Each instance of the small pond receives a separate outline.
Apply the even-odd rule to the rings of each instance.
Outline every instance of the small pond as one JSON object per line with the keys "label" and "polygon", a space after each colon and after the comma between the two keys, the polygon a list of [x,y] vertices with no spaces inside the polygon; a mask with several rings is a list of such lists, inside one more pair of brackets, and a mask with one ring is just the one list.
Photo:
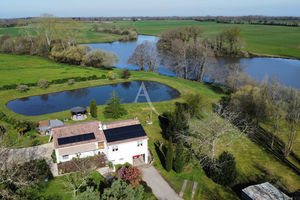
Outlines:
{"label": "small pond", "polygon": [[[230,59],[226,58],[218,58],[218,62],[221,66],[226,64],[235,63],[240,63],[247,68],[245,68],[245,72],[249,74],[252,77],[258,80],[262,80],[266,76],[271,77],[275,75],[280,80],[281,84],[292,87],[300,88],[300,60],[292,59],[273,58],[259,57],[253,58]],[[120,60],[115,66],[119,68],[125,68],[134,70],[139,68],[132,65],[128,65],[127,61],[130,56],[134,51],[137,45],[141,44],[143,41],[147,40],[151,42],[157,42],[159,38],[154,36],[139,35],[137,41],[121,42],[105,43],[87,44],[93,49],[102,49],[107,51],[114,52],[119,56]],[[159,66],[156,71],[160,73],[165,75],[174,76],[173,72],[167,68],[163,66]]]}
{"label": "small pond", "polygon": [[[130,81],[132,82],[127,82],[115,84],[85,88],[66,91],[42,95],[28,97],[28,98],[17,99],[7,103],[7,108],[17,113],[27,116],[34,116],[58,112],[66,110],[76,106],[89,106],[91,99],[95,99],[98,105],[104,105],[110,98],[113,91],[117,93],[118,97],[122,99],[122,103],[133,103],[136,97],[142,82],[143,82],[146,88],[150,98],[152,102],[167,101],[179,97],[180,93],[176,90],[163,84],[155,82],[149,81]],[[140,96],[137,102],[147,102],[145,96]]]}

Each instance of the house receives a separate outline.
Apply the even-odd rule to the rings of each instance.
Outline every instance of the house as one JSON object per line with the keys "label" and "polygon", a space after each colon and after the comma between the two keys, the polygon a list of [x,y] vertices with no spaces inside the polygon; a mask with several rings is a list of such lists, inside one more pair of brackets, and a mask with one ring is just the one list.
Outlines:
{"label": "house", "polygon": [[241,199],[244,200],[292,200],[292,199],[268,182],[265,182],[265,183],[254,185],[248,187],[243,189],[242,192]]}
{"label": "house", "polygon": [[104,123],[97,121],[79,123],[57,127],[52,129],[53,139],[56,156],[58,163],[69,161],[76,157],[83,158],[89,156],[93,156],[102,153],[106,156],[106,158],[114,164],[123,164],[127,162],[133,164],[135,158],[143,159],[144,163],[148,163],[148,138],[143,128],[138,120],[125,120],[111,123]]}
{"label": "house", "polygon": [[51,132],[52,128],[59,127],[59,126],[63,126],[64,124],[63,122],[57,119],[56,120],[52,120],[40,121],[38,126],[38,130],[41,135],[51,135]]}

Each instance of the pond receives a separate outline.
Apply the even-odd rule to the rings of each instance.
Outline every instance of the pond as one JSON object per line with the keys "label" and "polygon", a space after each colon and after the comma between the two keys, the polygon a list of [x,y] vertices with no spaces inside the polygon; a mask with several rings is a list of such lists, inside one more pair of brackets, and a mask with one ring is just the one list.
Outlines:
{"label": "pond", "polygon": [[[266,75],[270,77],[274,75],[278,78],[283,85],[300,88],[300,60],[291,59],[273,58],[257,57],[255,58],[227,59],[223,58],[219,58],[219,64],[228,64],[238,62],[246,66],[245,72],[254,78],[258,80],[262,80]],[[94,44],[87,44],[93,49],[102,49],[107,51],[114,52],[119,56],[120,60],[116,65],[116,67],[121,68],[125,68],[134,70],[139,68],[138,67],[127,64],[127,60],[133,52],[137,45],[141,44],[143,41],[147,40],[153,42],[158,41],[158,37],[152,36],[139,35],[137,41],[123,42],[104,43]],[[158,66],[157,72],[165,75],[174,76],[174,73],[170,70],[163,66]]]}
{"label": "pond", "polygon": [[[150,81],[133,81],[129,82],[126,82],[115,84],[92,87],[72,90],[48,94],[33,96],[26,98],[18,99],[11,101],[7,103],[7,108],[17,113],[27,116],[34,116],[58,112],[66,110],[76,106],[89,106],[91,100],[95,99],[98,105],[104,105],[110,98],[113,91],[117,93],[118,97],[122,99],[122,103],[133,103],[137,95],[139,89],[142,83],[143,82],[146,88],[150,98],[152,102],[167,101],[179,97],[180,93],[176,90],[166,85],[155,82]],[[139,96],[138,102],[147,102],[145,96]]]}

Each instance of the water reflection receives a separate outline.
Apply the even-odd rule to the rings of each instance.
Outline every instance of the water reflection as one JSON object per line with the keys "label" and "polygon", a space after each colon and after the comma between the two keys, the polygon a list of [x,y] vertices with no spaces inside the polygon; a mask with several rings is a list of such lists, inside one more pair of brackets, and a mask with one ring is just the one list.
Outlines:
{"label": "water reflection", "polygon": [[[122,99],[122,103],[133,103],[140,87],[142,81],[133,81],[131,82],[127,82],[116,84],[106,85],[94,87],[73,90],[55,93],[55,95],[51,94],[42,95],[19,99],[8,102],[7,107],[14,112],[28,116],[32,116],[45,114],[57,112],[69,109],[76,106],[89,106],[91,99],[95,99],[98,105],[103,105],[110,99],[112,91],[116,91],[118,97]],[[170,100],[175,98],[180,95],[178,91],[163,84],[155,82],[147,81],[143,81],[146,87],[151,100],[154,102]],[[146,102],[146,98],[139,98],[139,102]]]}

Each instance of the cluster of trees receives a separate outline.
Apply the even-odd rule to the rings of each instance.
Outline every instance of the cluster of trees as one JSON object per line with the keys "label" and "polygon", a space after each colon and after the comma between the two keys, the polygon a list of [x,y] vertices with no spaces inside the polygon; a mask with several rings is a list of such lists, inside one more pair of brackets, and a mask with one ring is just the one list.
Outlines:
{"label": "cluster of trees", "polygon": [[123,36],[119,39],[122,41],[128,41],[137,40],[138,35],[137,30],[129,26],[121,26],[111,25],[106,23],[96,24],[96,22],[93,26],[93,31],[96,32],[102,32],[115,34]]}
{"label": "cluster of trees", "polygon": [[145,70],[151,71],[155,71],[156,67],[158,66],[160,61],[158,53],[156,48],[156,44],[152,42],[146,41],[143,42],[143,43],[137,46],[133,53],[130,57],[127,62],[129,64],[135,65],[139,67],[141,71],[147,71]]}
{"label": "cluster of trees", "polygon": [[231,110],[239,111],[241,116],[251,122],[255,127],[259,127],[259,123],[265,123],[270,124],[272,133],[271,144],[272,149],[274,145],[275,139],[281,131],[283,131],[285,125],[287,129],[288,139],[282,152],[286,158],[292,151],[294,142],[299,131],[300,119],[300,93],[297,89],[281,86],[279,82],[275,77],[270,80],[262,81],[258,86],[248,85],[242,87],[234,93],[231,96],[228,104]]}

